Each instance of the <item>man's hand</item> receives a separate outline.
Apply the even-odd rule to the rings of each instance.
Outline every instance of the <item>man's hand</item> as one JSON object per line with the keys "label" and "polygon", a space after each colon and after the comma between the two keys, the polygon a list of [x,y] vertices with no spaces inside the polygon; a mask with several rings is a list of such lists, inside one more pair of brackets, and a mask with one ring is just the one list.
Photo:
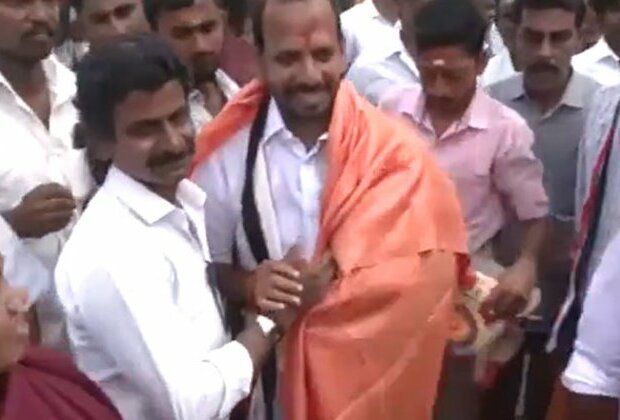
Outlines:
{"label": "man's hand", "polygon": [[525,259],[521,259],[514,265],[501,274],[498,279],[499,283],[491,292],[489,296],[482,305],[480,311],[481,315],[488,321],[494,321],[498,319],[507,319],[514,318],[525,309],[536,281],[536,264],[532,261]]}
{"label": "man's hand", "polygon": [[300,280],[304,287],[304,291],[302,297],[302,304],[303,308],[307,309],[322,301],[335,277],[337,273],[337,264],[330,251],[327,251],[318,264],[308,266],[302,273]]}
{"label": "man's hand", "polygon": [[288,306],[299,307],[302,302],[301,297],[304,288],[300,281],[301,275],[300,270],[304,268],[306,262],[298,257],[298,252],[296,248],[293,248],[282,261],[266,261],[259,265],[250,278],[248,284],[248,301],[252,304],[259,308],[262,313],[267,313],[282,310]]}
{"label": "man's hand", "polygon": [[64,187],[58,184],[51,183],[38,186],[24,196],[21,203],[17,207],[3,215],[8,223],[19,237],[24,238],[40,238],[50,233],[58,231],[66,227],[70,220],[76,207],[75,201],[70,191]]}

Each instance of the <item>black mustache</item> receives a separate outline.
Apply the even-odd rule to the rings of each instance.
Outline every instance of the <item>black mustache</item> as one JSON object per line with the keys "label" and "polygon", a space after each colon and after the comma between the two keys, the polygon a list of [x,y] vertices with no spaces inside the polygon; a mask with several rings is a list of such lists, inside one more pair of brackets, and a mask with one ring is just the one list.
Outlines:
{"label": "black mustache", "polygon": [[38,24],[33,26],[33,28],[24,33],[23,37],[26,37],[24,38],[35,36],[41,34],[41,33],[46,34],[51,37],[55,36],[54,35],[54,30],[50,27],[48,25],[42,24]]}
{"label": "black mustache", "polygon": [[152,168],[169,164],[175,163],[189,156],[189,152],[184,152],[182,153],[168,153],[152,157],[148,159],[146,163],[149,168]]}
{"label": "black mustache", "polygon": [[528,70],[535,72],[544,71],[548,71],[557,72],[560,70],[557,66],[550,63],[544,63],[540,62],[542,63],[535,63],[529,66]]}

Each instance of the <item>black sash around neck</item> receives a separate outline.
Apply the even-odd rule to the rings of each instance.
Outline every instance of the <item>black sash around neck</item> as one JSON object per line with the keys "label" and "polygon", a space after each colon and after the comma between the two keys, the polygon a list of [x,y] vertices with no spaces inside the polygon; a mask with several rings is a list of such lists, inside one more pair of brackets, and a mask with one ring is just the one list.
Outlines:
{"label": "black sash around neck", "polygon": [[[260,216],[256,202],[254,183],[255,169],[258,151],[265,129],[270,100],[269,94],[261,102],[255,119],[250,131],[249,142],[245,165],[245,178],[242,196],[242,214],[243,226],[248,242],[251,251],[257,263],[258,264],[270,258],[267,244],[260,220]],[[260,191],[261,194],[268,193]]]}

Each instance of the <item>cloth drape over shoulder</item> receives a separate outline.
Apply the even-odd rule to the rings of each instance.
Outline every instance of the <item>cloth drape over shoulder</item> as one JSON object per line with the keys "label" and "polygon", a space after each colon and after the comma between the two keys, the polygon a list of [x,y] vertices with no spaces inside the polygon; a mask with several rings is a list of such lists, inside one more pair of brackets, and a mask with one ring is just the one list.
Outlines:
{"label": "cloth drape over shoulder", "polygon": [[40,348],[34,348],[29,350],[19,363],[12,367],[3,381],[2,401],[0,401],[0,418],[5,420],[121,420],[120,416],[109,400],[99,388],[77,369],[68,356],[54,351]]}
{"label": "cloth drape over shoulder", "polygon": [[[281,384],[281,395],[285,418],[293,420],[324,420],[431,419],[443,354],[453,313],[453,297],[459,280],[467,278],[466,233],[454,188],[415,133],[406,125],[373,107],[358,95],[347,81],[342,83],[335,101],[327,144],[328,172],[321,209],[320,228],[315,259],[330,248],[338,264],[339,274],[323,302],[308,312],[287,335]],[[195,164],[200,164],[238,130],[252,123],[266,90],[258,81],[245,87],[202,132],[198,140]]]}

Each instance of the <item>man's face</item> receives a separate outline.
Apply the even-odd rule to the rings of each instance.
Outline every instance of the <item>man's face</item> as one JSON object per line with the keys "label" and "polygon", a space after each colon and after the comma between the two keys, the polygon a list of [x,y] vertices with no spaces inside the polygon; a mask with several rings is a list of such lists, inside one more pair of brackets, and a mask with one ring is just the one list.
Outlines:
{"label": "man's face", "polygon": [[95,45],[105,42],[120,35],[141,33],[145,33],[149,31],[149,27],[144,14],[141,0],[85,0],[83,8],[78,18],[76,26],[77,34],[77,38]]}
{"label": "man's face", "polygon": [[426,99],[427,108],[441,111],[447,113],[453,113],[461,110],[469,106],[477,85],[477,78],[483,71],[486,65],[486,55],[482,53],[476,57],[469,56],[462,46],[446,46],[431,48],[416,54],[416,63],[419,69],[422,84]]}
{"label": "man's face", "polygon": [[196,84],[215,80],[215,73],[219,66],[219,61],[224,39],[224,12],[215,4],[214,0],[196,0],[192,6],[173,11],[162,11],[158,21],[158,32],[173,48],[177,54],[190,70]]}
{"label": "man's face", "polygon": [[476,0],[478,6],[483,14],[488,20],[490,22],[494,21],[496,12],[495,5],[495,0]]}
{"label": "man's face", "polygon": [[12,288],[7,284],[2,276],[3,268],[3,258],[0,254],[0,372],[4,372],[14,364],[20,360],[28,344],[29,336],[27,313],[29,305],[27,295],[25,291]]}
{"label": "man's face", "polygon": [[575,20],[575,13],[558,8],[541,10],[524,9],[522,13],[521,22],[518,28],[517,39],[517,55],[524,72],[525,83],[533,89],[546,90],[561,87],[566,83],[571,73],[571,58],[579,50],[580,40]]}
{"label": "man's face", "polygon": [[160,88],[154,91],[135,91],[130,93],[123,102],[117,105],[114,112],[115,130],[114,164],[125,173],[144,184],[155,192],[168,190],[175,187],[186,176],[194,151],[194,134],[184,90],[178,81],[174,80],[166,83]]}
{"label": "man's face", "polygon": [[289,118],[329,118],[335,97],[345,70],[345,63],[342,46],[339,39],[333,10],[327,0],[310,0],[305,2],[294,2],[288,3],[268,2],[263,17],[263,32],[265,47],[259,58],[259,63],[262,77],[266,82],[282,113]]}
{"label": "man's face", "polygon": [[586,13],[581,30],[582,45],[582,49],[586,49],[592,46],[600,39],[601,35],[601,29],[599,25],[599,21],[594,11],[589,4],[587,4]]}
{"label": "man's face", "polygon": [[0,53],[24,60],[35,62],[41,61],[50,54],[54,45],[54,39],[59,23],[59,7],[58,0],[0,0]]}
{"label": "man's face", "polygon": [[498,9],[496,17],[496,23],[499,31],[505,44],[510,51],[514,51],[515,42],[517,27],[513,19],[514,0],[501,0],[498,5]]}
{"label": "man's face", "polygon": [[620,47],[620,4],[618,7],[610,9],[603,14],[599,16],[601,28],[607,42],[616,49]]}

